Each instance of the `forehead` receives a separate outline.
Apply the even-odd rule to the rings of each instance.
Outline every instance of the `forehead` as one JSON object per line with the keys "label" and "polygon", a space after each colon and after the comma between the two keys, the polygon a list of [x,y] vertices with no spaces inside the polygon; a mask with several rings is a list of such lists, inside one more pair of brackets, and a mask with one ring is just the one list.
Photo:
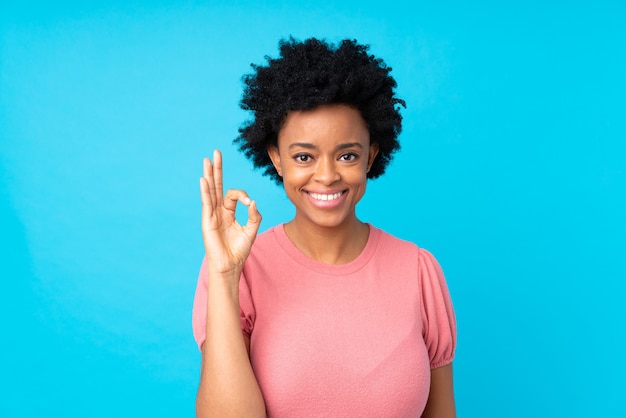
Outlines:
{"label": "forehead", "polygon": [[358,110],[346,105],[336,104],[320,106],[311,110],[301,111],[290,111],[287,116],[278,136],[279,143],[302,142],[308,142],[316,144],[327,143],[334,143],[346,141],[369,144],[369,131],[365,122]]}

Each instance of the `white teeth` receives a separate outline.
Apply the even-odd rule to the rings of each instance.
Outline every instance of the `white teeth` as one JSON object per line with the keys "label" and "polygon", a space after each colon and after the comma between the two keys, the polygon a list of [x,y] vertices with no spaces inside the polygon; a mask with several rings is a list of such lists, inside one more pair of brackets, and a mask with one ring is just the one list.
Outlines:
{"label": "white teeth", "polygon": [[337,192],[339,193],[329,194],[325,194],[309,193],[311,197],[312,197],[316,200],[329,201],[334,200],[340,197],[343,193],[344,192]]}

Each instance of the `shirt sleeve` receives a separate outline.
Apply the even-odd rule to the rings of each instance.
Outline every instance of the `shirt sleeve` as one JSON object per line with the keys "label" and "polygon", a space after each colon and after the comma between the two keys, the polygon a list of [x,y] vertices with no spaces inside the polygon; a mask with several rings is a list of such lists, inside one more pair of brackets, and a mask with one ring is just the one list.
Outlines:
{"label": "shirt sleeve", "polygon": [[[200,350],[202,350],[202,346],[206,338],[207,287],[208,277],[208,267],[205,257],[202,262],[198,278],[194,299],[192,315],[192,326],[194,338]],[[240,321],[242,332],[250,337],[254,324],[255,316],[255,312],[248,284],[242,272],[239,283]]]}
{"label": "shirt sleeve", "polygon": [[437,368],[451,363],[454,358],[456,346],[456,321],[453,307],[448,288],[441,268],[435,258],[427,250],[419,249],[419,271],[422,294],[422,307],[423,335],[429,355],[431,368]]}

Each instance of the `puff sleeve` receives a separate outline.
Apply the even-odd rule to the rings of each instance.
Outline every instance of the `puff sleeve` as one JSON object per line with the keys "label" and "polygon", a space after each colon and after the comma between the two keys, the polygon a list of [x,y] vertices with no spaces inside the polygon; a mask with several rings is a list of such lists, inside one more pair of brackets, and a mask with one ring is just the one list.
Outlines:
{"label": "puff sleeve", "polygon": [[[206,338],[206,323],[208,280],[208,267],[205,257],[202,262],[198,278],[194,299],[192,315],[192,326],[194,338],[200,350],[202,350],[202,346]],[[240,321],[242,332],[250,337],[254,323],[255,317],[255,312],[249,288],[243,272],[239,282]]]}
{"label": "puff sleeve", "polygon": [[452,303],[447,285],[441,267],[429,251],[419,248],[419,275],[422,297],[421,309],[423,337],[428,351],[431,368],[437,368],[451,363],[454,357],[456,345],[456,321]]}

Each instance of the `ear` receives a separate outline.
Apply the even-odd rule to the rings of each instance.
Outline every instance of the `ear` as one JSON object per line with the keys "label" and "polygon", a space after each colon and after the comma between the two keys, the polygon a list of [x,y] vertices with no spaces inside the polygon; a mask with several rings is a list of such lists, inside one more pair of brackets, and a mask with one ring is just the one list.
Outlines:
{"label": "ear", "polygon": [[378,143],[371,143],[369,147],[369,151],[367,169],[368,172],[374,161],[379,151],[379,147]]}
{"label": "ear", "polygon": [[280,155],[277,146],[271,145],[267,146],[267,151],[268,155],[272,162],[278,174],[278,175],[282,177],[282,168],[281,164]]}

